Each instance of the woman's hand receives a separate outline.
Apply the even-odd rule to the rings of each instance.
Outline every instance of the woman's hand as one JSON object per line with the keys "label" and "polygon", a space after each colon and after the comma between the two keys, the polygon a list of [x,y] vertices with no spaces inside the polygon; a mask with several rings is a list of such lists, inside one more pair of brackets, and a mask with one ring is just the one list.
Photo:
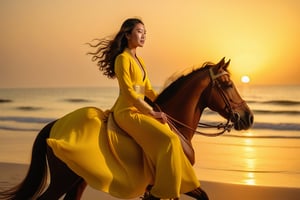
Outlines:
{"label": "woman's hand", "polygon": [[152,110],[151,112],[150,110],[150,115],[159,121],[164,124],[165,123],[167,122],[167,117],[165,113],[163,112],[157,112]]}

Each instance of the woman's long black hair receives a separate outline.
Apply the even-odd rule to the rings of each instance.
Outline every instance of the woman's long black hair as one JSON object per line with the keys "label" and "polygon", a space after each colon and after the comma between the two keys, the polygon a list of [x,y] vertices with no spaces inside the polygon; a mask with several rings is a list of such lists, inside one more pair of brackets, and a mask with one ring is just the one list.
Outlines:
{"label": "woman's long black hair", "polygon": [[118,55],[123,52],[126,47],[128,47],[128,43],[126,35],[131,33],[134,27],[139,23],[144,24],[141,19],[135,18],[130,18],[126,20],[125,20],[122,25],[119,31],[116,35],[112,40],[106,38],[98,39],[93,40],[95,41],[99,41],[95,44],[87,43],[91,47],[96,48],[96,51],[87,53],[88,55],[92,55],[92,61],[97,63],[99,70],[103,72],[103,74],[109,78],[114,78],[115,76],[114,66],[115,60]]}

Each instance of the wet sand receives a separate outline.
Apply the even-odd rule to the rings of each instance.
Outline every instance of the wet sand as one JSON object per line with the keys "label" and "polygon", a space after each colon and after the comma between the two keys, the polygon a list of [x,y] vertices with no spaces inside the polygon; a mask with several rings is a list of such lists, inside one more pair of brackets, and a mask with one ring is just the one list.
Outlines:
{"label": "wet sand", "polygon": [[[211,182],[205,181],[201,181],[202,188],[207,192],[211,200],[225,200],[223,199],[242,200],[281,200],[285,199],[290,200],[298,200],[300,196],[300,188],[294,188],[272,187],[257,186],[243,185],[223,183]],[[20,182],[24,177],[28,169],[28,165],[26,164],[8,163],[0,162],[0,188],[1,190],[10,186],[12,186]],[[117,200],[117,198],[112,197],[100,191],[95,190],[89,187],[88,187],[84,193],[82,200],[92,200],[96,199],[107,200]],[[180,199],[186,200],[193,199],[184,195]],[[140,198],[138,197],[133,200],[139,200]]]}

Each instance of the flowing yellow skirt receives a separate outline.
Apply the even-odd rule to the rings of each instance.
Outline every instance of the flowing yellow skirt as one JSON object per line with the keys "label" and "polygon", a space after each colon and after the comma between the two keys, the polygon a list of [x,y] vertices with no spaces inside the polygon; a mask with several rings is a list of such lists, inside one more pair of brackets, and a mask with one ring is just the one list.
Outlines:
{"label": "flowing yellow skirt", "polygon": [[[131,137],[115,124],[112,115],[97,108],[93,107],[85,107],[74,111],[59,119],[51,129],[50,136],[47,142],[52,149],[55,155],[65,163],[72,170],[86,181],[91,187],[108,193],[116,197],[124,199],[129,198],[134,198],[144,193],[146,188],[149,184],[153,185],[153,194],[163,198],[179,197],[180,193],[184,193],[199,187],[199,182],[190,163],[184,154],[177,136],[172,132],[166,124],[162,124],[154,119],[150,117],[136,113],[128,117],[126,113],[118,113],[116,120],[121,126],[127,126],[131,134]],[[140,123],[138,127],[134,122],[136,118]],[[160,134],[162,129],[164,134]],[[171,138],[172,145],[169,143]]]}
{"label": "flowing yellow skirt", "polygon": [[111,117],[107,118],[107,114],[99,109],[94,107],[86,107],[74,111],[59,119],[54,125],[50,133],[50,138],[46,141],[52,149],[55,155],[65,163],[71,169],[80,176],[93,188],[109,193],[113,196],[120,198],[134,198],[144,193],[147,186],[151,181],[153,175],[149,171],[147,163],[143,156],[143,152],[133,139],[117,127]]}

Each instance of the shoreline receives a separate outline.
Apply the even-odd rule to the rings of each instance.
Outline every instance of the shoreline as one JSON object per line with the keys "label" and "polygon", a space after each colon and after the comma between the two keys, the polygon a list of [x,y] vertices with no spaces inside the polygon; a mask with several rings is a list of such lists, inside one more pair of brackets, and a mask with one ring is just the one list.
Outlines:
{"label": "shoreline", "polygon": [[[207,192],[211,200],[236,199],[251,200],[255,199],[258,200],[280,200],[285,199],[294,200],[299,199],[300,193],[300,188],[284,187],[259,186],[255,185],[247,185],[226,183],[207,181],[201,181],[201,185],[203,189]],[[10,163],[4,162],[0,162],[0,190],[1,190],[10,186],[13,186],[20,182],[25,176],[29,165],[27,164]],[[105,193],[93,189],[89,187],[85,190],[82,199],[85,200],[92,200],[97,198],[107,200],[117,200],[117,199]],[[184,195],[179,199],[186,200],[193,199]],[[138,197],[131,200],[139,200],[140,198]]]}

